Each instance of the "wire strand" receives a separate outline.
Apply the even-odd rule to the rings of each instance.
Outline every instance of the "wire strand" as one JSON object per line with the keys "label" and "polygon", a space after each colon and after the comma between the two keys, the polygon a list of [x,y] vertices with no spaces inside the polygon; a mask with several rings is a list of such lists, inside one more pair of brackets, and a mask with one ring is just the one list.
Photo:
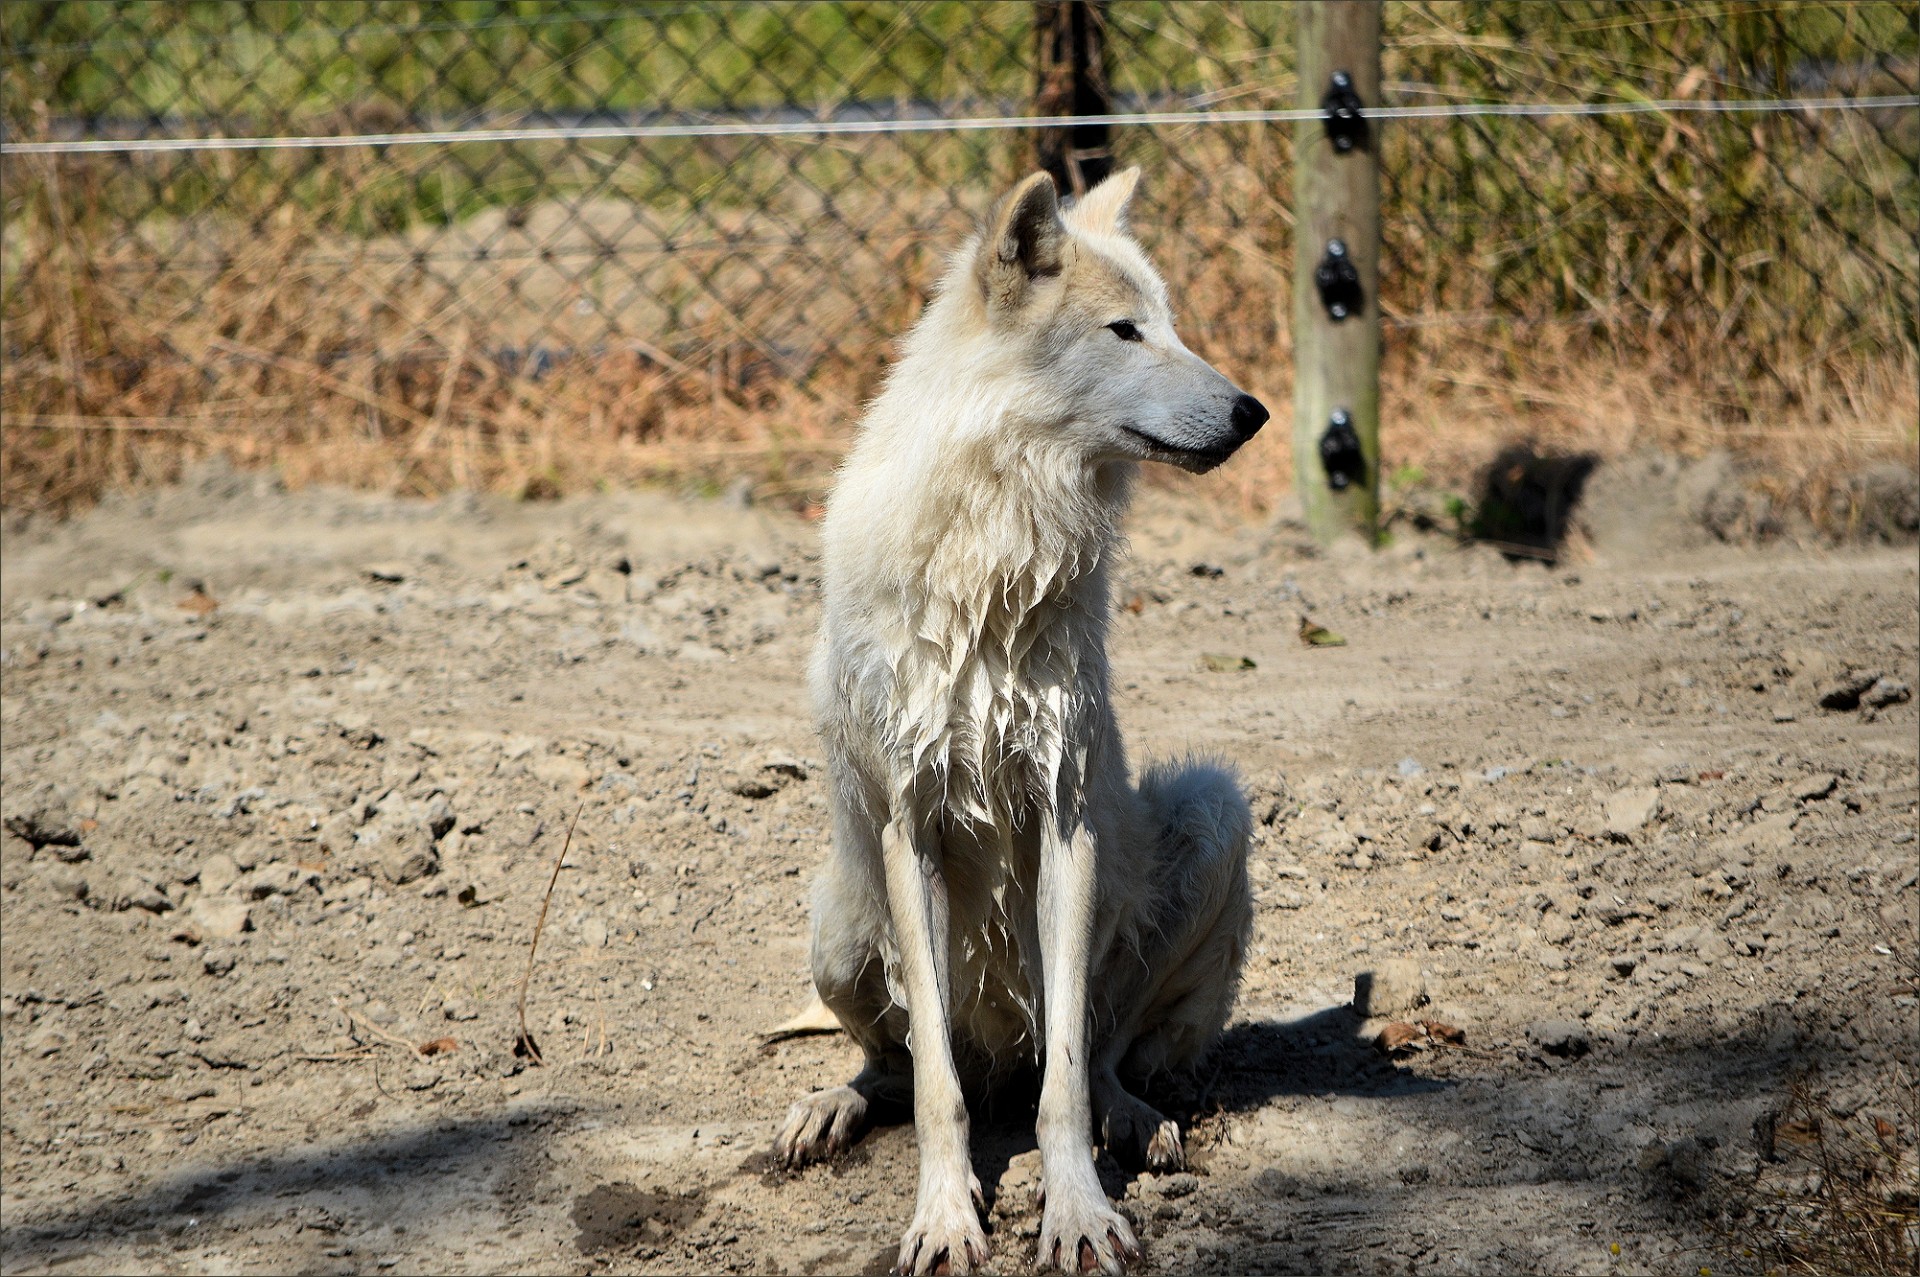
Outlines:
{"label": "wire strand", "polygon": [[[849,136],[1069,128],[1078,126],[1161,127],[1305,122],[1324,118],[1318,108],[1180,111],[1088,115],[698,123],[445,130],[339,135],[107,139],[0,143],[0,153],[19,155],[60,155],[340,149],[370,147],[595,141]],[[1920,109],[1920,94],[1869,97],[1730,100],[1662,100],[1608,103],[1493,103],[1382,107],[1364,112],[1369,121],[1408,121],[1487,117],[1557,118],[1662,114],[1722,114]]]}

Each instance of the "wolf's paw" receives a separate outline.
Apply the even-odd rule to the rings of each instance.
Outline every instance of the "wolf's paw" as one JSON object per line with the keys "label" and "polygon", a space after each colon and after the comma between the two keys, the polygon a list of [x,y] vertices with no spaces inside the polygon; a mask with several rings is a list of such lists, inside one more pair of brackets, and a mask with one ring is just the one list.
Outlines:
{"label": "wolf's paw", "polygon": [[939,1200],[930,1201],[923,1197],[901,1244],[893,1272],[897,1274],[926,1274],[944,1271],[954,1274],[967,1274],[991,1257],[991,1251],[975,1205],[980,1193],[976,1184],[971,1197],[943,1194]]}
{"label": "wolf's paw", "polygon": [[1113,1208],[1096,1186],[1089,1191],[1067,1192],[1057,1190],[1049,1194],[1043,1217],[1036,1263],[1041,1267],[1076,1273],[1118,1274],[1141,1257],[1141,1248],[1128,1221]]}
{"label": "wolf's paw", "polygon": [[1123,1090],[1113,1087],[1101,1095],[1099,1126],[1102,1144],[1121,1164],[1130,1168],[1144,1168],[1157,1173],[1167,1173],[1186,1169],[1186,1157],[1178,1124]]}
{"label": "wolf's paw", "polygon": [[788,1167],[797,1167],[835,1156],[849,1148],[864,1131],[868,1109],[868,1100],[848,1085],[810,1094],[793,1104],[774,1142],[774,1157]]}

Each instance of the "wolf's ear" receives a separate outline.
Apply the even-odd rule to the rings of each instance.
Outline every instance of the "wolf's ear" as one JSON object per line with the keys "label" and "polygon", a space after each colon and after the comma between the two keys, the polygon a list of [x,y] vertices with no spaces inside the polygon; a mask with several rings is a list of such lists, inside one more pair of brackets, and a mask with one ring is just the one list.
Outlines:
{"label": "wolf's ear", "polygon": [[1068,221],[1077,229],[1095,233],[1118,233],[1126,231],[1125,213],[1140,180],[1141,170],[1137,165],[1108,176],[1078,201],[1066,215]]}
{"label": "wolf's ear", "polygon": [[990,309],[1014,309],[1024,302],[1034,280],[1061,273],[1066,235],[1052,178],[1042,171],[1025,179],[995,205],[988,219],[988,232],[976,260],[976,272]]}

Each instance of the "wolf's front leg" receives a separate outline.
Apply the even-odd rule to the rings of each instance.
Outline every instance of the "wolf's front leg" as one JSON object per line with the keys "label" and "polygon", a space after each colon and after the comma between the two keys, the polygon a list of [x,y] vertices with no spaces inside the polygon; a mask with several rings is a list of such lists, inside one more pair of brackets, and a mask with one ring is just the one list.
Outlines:
{"label": "wolf's front leg", "polygon": [[1116,1273],[1141,1254],[1130,1224],[1108,1202],[1095,1171],[1092,1152],[1088,1007],[1096,896],[1096,845],[1092,830],[1082,821],[1066,832],[1051,827],[1042,836],[1037,901],[1045,1023],[1044,1073],[1037,1117],[1037,1137],[1042,1159],[1045,1201],[1037,1263],[1076,1272],[1090,1265],[1105,1273]]}
{"label": "wolf's front leg", "polygon": [[907,1003],[914,1092],[914,1116],[920,1163],[917,1208],[899,1249],[895,1272],[915,1274],[931,1273],[944,1257],[951,1273],[965,1274],[991,1253],[980,1220],[982,1193],[969,1161],[969,1122],[951,1048],[951,994],[948,946],[948,899],[937,832],[919,827],[914,814],[896,815],[881,834],[887,893]]}

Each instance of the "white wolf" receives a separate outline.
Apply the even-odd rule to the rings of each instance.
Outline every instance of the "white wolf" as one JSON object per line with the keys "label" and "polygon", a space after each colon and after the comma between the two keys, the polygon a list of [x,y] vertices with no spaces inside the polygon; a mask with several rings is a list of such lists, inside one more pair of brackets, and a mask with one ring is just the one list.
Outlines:
{"label": "white wolf", "polygon": [[900,1272],[968,1271],[988,1256],[964,1099],[1017,1063],[1043,1063],[1037,1130],[1044,1179],[1040,1263],[1115,1271],[1140,1254],[1132,1229],[1103,1195],[1091,1151],[1095,1127],[1116,1156],[1166,1169],[1184,1161],[1179,1129],[1123,1085],[1193,1061],[1225,1023],[1252,916],[1245,860],[1251,820],[1229,771],[1206,762],[1151,769],[1133,786],[1111,706],[1107,658],[1108,570],[1140,460],[1161,460],[1198,473],[1222,463],[1266,421],[1267,411],[1181,344],[1164,284],[1124,226],[1138,169],[1108,179],[1063,214],[1045,173],[1023,180],[991,213],[987,229],[958,255],[866,418],[824,519],[825,617],[812,672],[815,710],[830,761],[835,848],[815,887],[812,968],[818,992],[867,1056],[851,1083],[800,1099],[777,1137],[776,1153],[793,1165],[843,1150],[866,1128],[873,1104],[911,1099],[920,1156],[918,1204],[898,1254]]}

